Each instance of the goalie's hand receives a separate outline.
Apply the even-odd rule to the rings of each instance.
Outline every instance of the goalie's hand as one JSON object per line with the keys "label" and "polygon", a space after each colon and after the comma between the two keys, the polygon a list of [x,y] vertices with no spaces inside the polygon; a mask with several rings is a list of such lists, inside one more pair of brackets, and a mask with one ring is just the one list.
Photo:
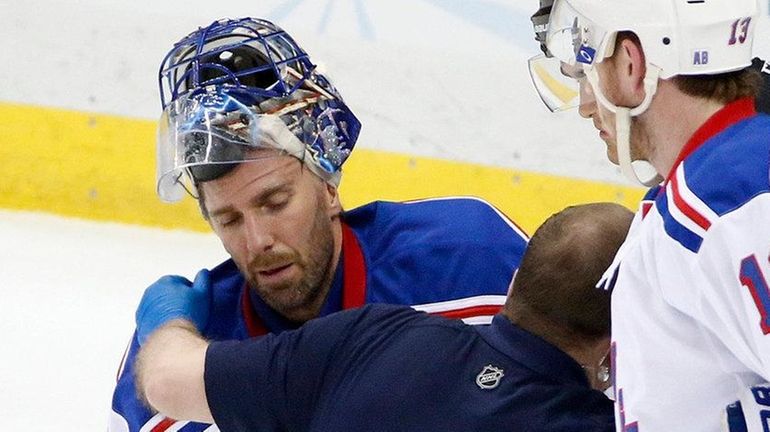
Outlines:
{"label": "goalie's hand", "polygon": [[770,430],[770,383],[763,383],[746,389],[741,392],[739,400],[727,406],[726,408],[723,425],[723,430],[729,432],[765,432]]}
{"label": "goalie's hand", "polygon": [[139,344],[143,345],[151,333],[167,322],[176,319],[185,319],[192,322],[195,327],[200,331],[204,329],[208,321],[211,298],[210,279],[208,270],[203,269],[196,276],[194,282],[180,276],[164,276],[146,289],[136,313],[137,333]]}

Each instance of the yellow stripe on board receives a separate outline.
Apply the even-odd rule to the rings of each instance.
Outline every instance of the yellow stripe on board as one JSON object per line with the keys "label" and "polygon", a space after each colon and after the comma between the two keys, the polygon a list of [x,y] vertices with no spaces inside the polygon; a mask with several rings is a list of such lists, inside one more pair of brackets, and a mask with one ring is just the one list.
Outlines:
{"label": "yellow stripe on board", "polygon": [[[50,212],[68,216],[143,225],[204,231],[209,228],[201,218],[195,201],[191,198],[172,205],[161,203],[155,193],[155,122],[100,114],[88,114],[65,110],[0,103],[0,173],[0,208]],[[396,154],[358,148],[346,165],[341,188],[341,197],[346,208],[352,208],[376,199],[402,200],[451,195],[472,195],[484,198],[499,208],[530,233],[551,214],[569,205],[597,201],[613,201],[634,209],[644,193],[642,189],[492,167]]]}

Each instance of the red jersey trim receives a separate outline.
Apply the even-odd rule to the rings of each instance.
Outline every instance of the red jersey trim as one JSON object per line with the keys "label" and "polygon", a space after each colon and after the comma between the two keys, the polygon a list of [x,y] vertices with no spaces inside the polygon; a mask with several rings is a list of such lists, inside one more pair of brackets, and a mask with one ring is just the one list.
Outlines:
{"label": "red jersey trim", "polygon": [[344,270],[343,279],[343,309],[349,309],[364,306],[366,299],[366,284],[367,276],[364,255],[357,238],[351,228],[343,222],[342,227],[343,241],[342,239],[343,251]]}
{"label": "red jersey trim", "polygon": [[176,423],[176,421],[167,417],[162,420],[149,431],[152,432],[164,432]]}
{"label": "red jersey trim", "polygon": [[463,319],[481,316],[487,316],[496,315],[502,309],[502,305],[483,305],[481,306],[476,306],[459,309],[440,312],[434,312],[430,315],[438,315],[446,318],[455,319]]}
{"label": "red jersey trim", "polygon": [[679,188],[679,183],[676,175],[672,175],[670,179],[673,192],[673,200],[676,206],[685,216],[691,220],[701,228],[706,231],[710,228],[711,222],[699,212],[687,203],[682,197]]}

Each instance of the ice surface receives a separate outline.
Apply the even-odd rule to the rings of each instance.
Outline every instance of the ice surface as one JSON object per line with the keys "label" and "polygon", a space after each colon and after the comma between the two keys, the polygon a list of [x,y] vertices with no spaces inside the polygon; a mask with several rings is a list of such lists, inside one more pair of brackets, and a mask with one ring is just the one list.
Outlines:
{"label": "ice surface", "polygon": [[120,360],[133,331],[133,313],[144,288],[164,273],[176,273],[192,278],[199,268],[213,266],[227,256],[215,235],[159,230],[76,220],[32,213],[0,211],[0,431],[100,431],[106,429],[112,390]]}

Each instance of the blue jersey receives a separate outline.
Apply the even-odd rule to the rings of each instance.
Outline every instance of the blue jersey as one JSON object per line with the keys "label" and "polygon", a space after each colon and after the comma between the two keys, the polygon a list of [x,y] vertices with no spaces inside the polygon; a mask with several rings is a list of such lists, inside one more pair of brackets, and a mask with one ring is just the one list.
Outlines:
{"label": "blue jersey", "polygon": [[207,400],[213,416],[222,432],[251,431],[337,432],[354,431],[486,432],[499,431],[612,431],[614,427],[613,404],[603,393],[591,389],[582,367],[565,353],[542,339],[514,325],[502,314],[495,317],[492,325],[476,327],[396,306],[371,305],[362,308],[311,321],[297,331],[245,341],[214,342],[207,350],[204,377]]}
{"label": "blue jersey", "polygon": [[[321,312],[321,316],[371,303],[386,303],[412,306],[416,309],[477,324],[489,323],[504,303],[508,285],[526,247],[527,236],[495,208],[480,200],[472,198],[447,198],[403,203],[375,202],[342,214],[343,228],[342,252],[330,291]],[[211,340],[244,339],[248,337],[294,329],[299,325],[287,320],[263,301],[253,290],[249,289],[234,263],[230,259],[211,271],[213,287],[213,302],[208,326],[202,333]],[[136,396],[134,377],[134,361],[138,346],[135,336],[129,348],[114,394],[110,424],[110,432],[131,431],[162,432],[168,430],[187,432],[206,430],[211,425],[177,422],[150,411]]]}

